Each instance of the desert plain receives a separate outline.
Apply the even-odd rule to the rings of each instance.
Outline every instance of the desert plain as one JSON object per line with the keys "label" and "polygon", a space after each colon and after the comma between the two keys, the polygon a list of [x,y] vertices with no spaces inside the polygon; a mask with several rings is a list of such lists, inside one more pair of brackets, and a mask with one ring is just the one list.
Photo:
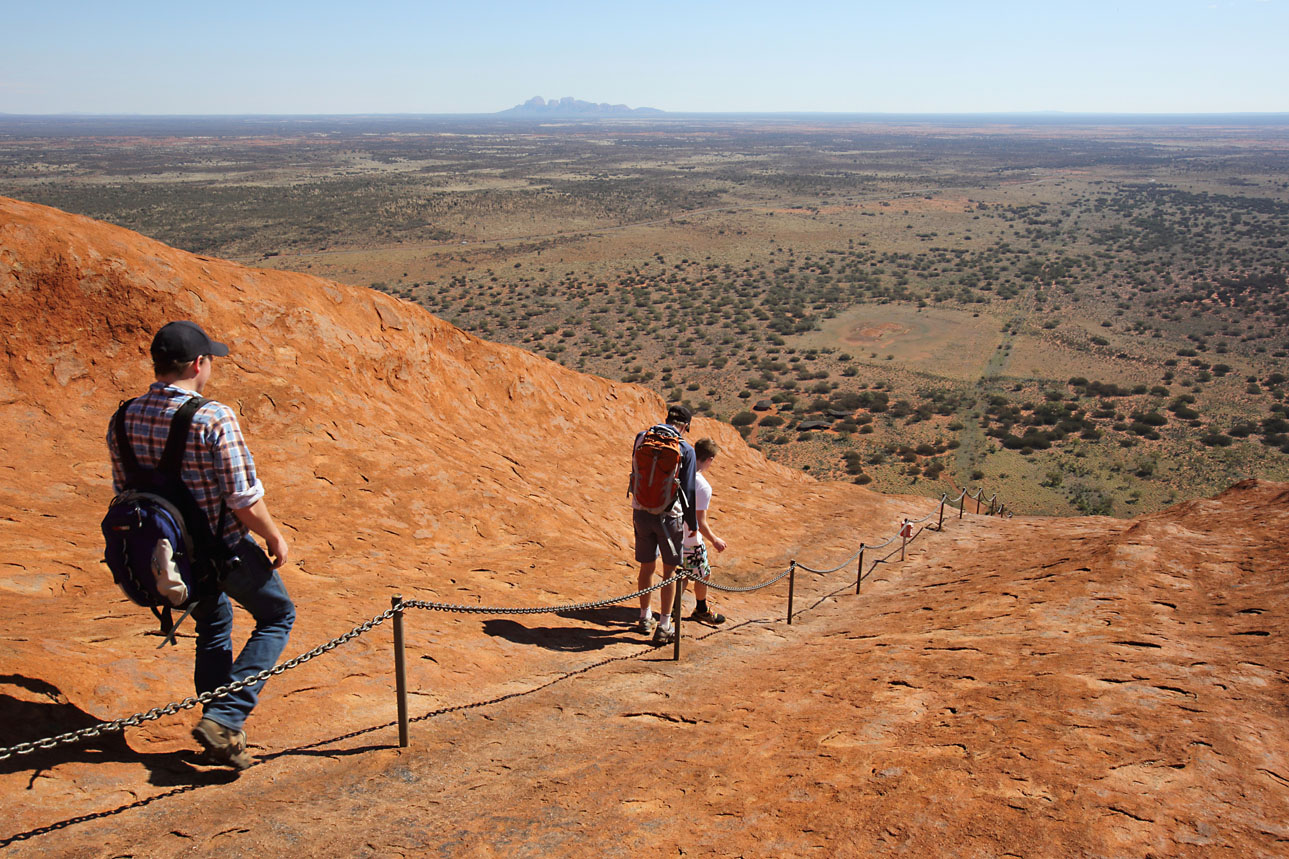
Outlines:
{"label": "desert plain", "polygon": [[316,855],[803,855],[1274,855],[1288,852],[1285,609],[1285,222],[1289,215],[1282,125],[985,125],[747,121],[310,130],[122,127],[80,136],[5,120],[0,160],[0,280],[5,336],[0,584],[6,595],[0,671],[5,748],[186,696],[187,644],[157,651],[146,613],[124,602],[102,570],[97,522],[111,492],[102,434],[114,406],[148,382],[147,339],[167,318],[194,318],[234,348],[210,393],[237,407],[296,555],[285,575],[301,613],[289,652],[304,652],[385,611],[393,596],[490,607],[577,604],[635,589],[624,494],[629,438],[678,399],[699,410],[694,433],[719,440],[715,521],[732,545],[717,561],[717,580],[738,588],[768,580],[792,562],[824,570],[889,537],[903,518],[935,517],[940,499],[976,487],[1007,503],[1011,518],[954,509],[854,590],[855,568],[797,575],[793,624],[786,624],[783,586],[719,596],[728,628],[687,636],[679,662],[633,635],[627,606],[527,616],[408,612],[413,745],[396,746],[388,624],[273,679],[248,731],[261,763],[238,777],[194,759],[187,710],[99,739],[0,760],[9,831],[0,840],[14,855],[238,855],[283,850]]}

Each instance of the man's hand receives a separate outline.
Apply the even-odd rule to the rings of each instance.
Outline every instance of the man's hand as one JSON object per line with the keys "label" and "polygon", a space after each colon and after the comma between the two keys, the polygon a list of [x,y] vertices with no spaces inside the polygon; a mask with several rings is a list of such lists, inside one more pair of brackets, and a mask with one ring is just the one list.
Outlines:
{"label": "man's hand", "polygon": [[279,568],[286,562],[289,552],[287,542],[274,522],[262,497],[249,507],[232,510],[235,517],[250,530],[265,541],[273,568]]}
{"label": "man's hand", "polygon": [[272,567],[275,569],[280,568],[287,560],[289,553],[288,544],[280,532],[271,537],[266,539],[268,553],[272,561]]}
{"label": "man's hand", "polygon": [[722,539],[712,535],[711,540],[713,548],[715,548],[718,553],[724,551],[727,546],[726,542]]}

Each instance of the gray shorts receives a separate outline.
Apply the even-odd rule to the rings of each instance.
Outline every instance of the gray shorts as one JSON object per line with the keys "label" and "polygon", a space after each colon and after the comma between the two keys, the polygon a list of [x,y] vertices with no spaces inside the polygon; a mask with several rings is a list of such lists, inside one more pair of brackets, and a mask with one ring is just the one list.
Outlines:
{"label": "gray shorts", "polygon": [[683,538],[682,517],[662,517],[643,510],[633,510],[633,523],[635,538],[635,558],[638,563],[647,563],[657,560],[660,554],[664,564],[670,566],[678,566],[682,560],[678,552]]}

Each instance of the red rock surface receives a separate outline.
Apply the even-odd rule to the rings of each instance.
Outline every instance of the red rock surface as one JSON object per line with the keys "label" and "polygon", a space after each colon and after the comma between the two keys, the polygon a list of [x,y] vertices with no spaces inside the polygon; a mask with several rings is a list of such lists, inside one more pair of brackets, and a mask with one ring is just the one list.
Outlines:
{"label": "red rock surface", "polygon": [[[918,536],[905,562],[880,565],[856,597],[852,570],[798,576],[797,621],[783,624],[784,586],[719,599],[730,629],[686,641],[682,662],[641,645],[624,606],[562,615],[407,615],[412,715],[479,703],[414,721],[411,749],[396,749],[388,625],[271,681],[247,731],[263,763],[237,777],[195,762],[189,711],[71,747],[0,761],[1,843],[13,855],[639,855],[931,855],[1000,856],[1289,855],[1289,656],[1284,641],[1289,486],[1248,481],[1219,496],[1130,521],[965,517]],[[300,610],[288,655],[309,650],[387,608],[391,595],[481,605],[546,606],[629,592],[635,586],[624,492],[625,451],[635,431],[661,414],[662,402],[645,389],[577,374],[517,349],[486,343],[391,297],[298,275],[250,269],[173,250],[116,227],[0,198],[0,323],[5,333],[0,388],[0,748],[146,709],[190,694],[191,639],[158,651],[147,612],[123,602],[101,565],[97,524],[111,492],[102,433],[115,403],[147,385],[150,332],[170,318],[192,318],[233,347],[206,393],[236,406],[295,556],[283,574]],[[935,505],[817,481],[767,462],[722,424],[697,420],[695,431],[720,441],[713,520],[732,546],[717,562],[717,580],[738,586],[763,581],[792,559],[827,568]]]}

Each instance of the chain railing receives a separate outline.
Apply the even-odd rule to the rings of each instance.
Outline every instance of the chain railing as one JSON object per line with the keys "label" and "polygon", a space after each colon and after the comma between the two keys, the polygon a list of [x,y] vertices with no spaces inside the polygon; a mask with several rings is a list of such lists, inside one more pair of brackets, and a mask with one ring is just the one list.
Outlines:
{"label": "chain railing", "polygon": [[726,593],[745,593],[757,591],[780,581],[785,577],[792,574],[794,566],[800,567],[793,560],[787,569],[770,579],[758,584],[750,586],[736,586],[722,585],[702,578],[695,574],[686,573],[685,577],[695,582],[704,584],[709,588]]}
{"label": "chain railing", "polygon": [[0,761],[16,756],[52,749],[59,746],[118,732],[223,698],[229,695],[295,668],[364,634],[407,608],[425,608],[462,613],[517,614],[575,611],[605,606],[625,601],[673,584],[683,576],[678,574],[651,587],[618,597],[588,603],[542,608],[521,608],[517,609],[465,606],[419,601],[403,601],[399,607],[392,607],[336,638],[281,664],[209,691],[126,717],[93,725],[71,732],[0,749]]}
{"label": "chain railing", "polygon": [[626,595],[589,602],[547,607],[495,607],[459,605],[420,600],[401,600],[400,605],[404,608],[414,608],[454,613],[504,615],[517,615],[571,612],[582,611],[609,606],[648,594],[673,584],[684,577],[684,573],[678,573],[664,581]]}
{"label": "chain railing", "polygon": [[815,569],[803,564],[797,564],[798,568],[804,571],[817,574],[830,574],[838,571],[846,567],[857,558],[863,552],[863,548],[862,548],[840,564],[832,568],[826,569]]}
{"label": "chain railing", "polygon": [[15,756],[54,748],[58,746],[121,731],[126,727],[132,727],[223,698],[242,689],[286,672],[366,633],[397,613],[394,609],[390,609],[355,627],[350,631],[290,660],[242,679],[209,691],[123,718],[94,725],[76,731],[0,749],[0,761]]}
{"label": "chain railing", "polygon": [[[391,608],[356,626],[348,632],[278,665],[212,690],[123,718],[104,722],[74,731],[0,749],[0,761],[118,732],[219,699],[295,668],[363,635],[393,617],[396,621],[396,673],[402,675],[401,616],[409,608],[465,614],[516,615],[575,612],[605,607],[627,601],[667,587],[685,578],[715,590],[730,593],[747,593],[763,589],[788,577],[790,581],[788,597],[787,623],[792,624],[796,569],[821,575],[840,571],[858,558],[856,589],[858,595],[863,580],[880,564],[887,561],[894,553],[876,561],[866,574],[863,569],[865,552],[885,547],[901,539],[900,553],[903,560],[905,547],[926,529],[911,530],[913,525],[927,521],[938,512],[933,511],[920,519],[904,519],[900,531],[882,543],[871,545],[861,542],[859,550],[840,565],[827,569],[815,569],[791,560],[787,569],[759,584],[748,586],[722,585],[682,569],[674,575],[649,587],[619,596],[587,602],[544,607],[471,606],[423,600],[406,600],[396,597]],[[983,487],[973,496],[965,488],[952,503],[942,494],[938,508],[940,520],[937,530],[942,530],[945,504],[959,503],[959,519],[964,514],[966,497],[977,501],[977,513],[982,509]],[[406,711],[405,690],[400,689],[400,744],[406,746]],[[989,501],[989,515],[1004,515],[1005,505],[996,506],[996,493]],[[675,610],[678,628],[682,587],[675,590]],[[677,633],[675,658],[679,659],[679,637]]]}

